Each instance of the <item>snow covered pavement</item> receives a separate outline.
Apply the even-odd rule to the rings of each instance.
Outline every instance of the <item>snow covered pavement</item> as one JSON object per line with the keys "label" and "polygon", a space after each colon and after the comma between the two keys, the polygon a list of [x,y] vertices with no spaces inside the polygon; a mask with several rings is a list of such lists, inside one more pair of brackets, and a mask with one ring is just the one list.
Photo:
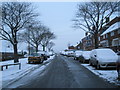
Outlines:
{"label": "snow covered pavement", "polygon": [[119,86],[120,86],[120,81],[117,80],[117,71],[115,70],[97,70],[93,67],[88,64],[80,64],[82,65],[88,69],[95,74],[104,79],[111,83],[113,83]]}
{"label": "snow covered pavement", "polygon": [[[8,68],[7,70],[4,66],[3,71],[0,71],[0,76],[1,74],[0,81],[1,83],[2,81],[2,85],[0,86],[6,86],[12,83],[13,82],[14,82],[22,77],[26,75],[32,71],[38,68],[39,68],[39,72],[41,70],[42,71],[46,66],[46,64],[50,64],[49,63],[54,57],[55,56],[51,56],[48,60],[44,61],[43,64],[28,64],[28,58],[19,59],[19,61],[21,64],[21,68],[19,71],[19,66],[17,65],[13,65],[8,67]],[[0,62],[0,65],[8,64],[13,63],[15,62],[12,60],[8,60],[10,61],[6,61]]]}

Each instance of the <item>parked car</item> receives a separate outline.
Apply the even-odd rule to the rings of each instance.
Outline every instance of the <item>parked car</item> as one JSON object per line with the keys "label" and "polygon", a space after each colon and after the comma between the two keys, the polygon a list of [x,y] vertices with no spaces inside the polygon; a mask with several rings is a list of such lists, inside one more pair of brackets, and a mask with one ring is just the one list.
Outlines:
{"label": "parked car", "polygon": [[65,55],[65,51],[60,51],[60,54],[64,56]]}
{"label": "parked car", "polygon": [[66,51],[66,56],[71,57],[75,56],[74,55],[74,51]]}
{"label": "parked car", "polygon": [[[45,52],[44,54],[46,57],[46,58],[50,58],[51,54],[49,52]],[[46,59],[46,60],[47,60],[48,59]]]}
{"label": "parked car", "polygon": [[45,59],[44,54],[40,53],[32,53],[32,54],[28,56],[28,61],[29,65],[31,63],[43,63],[44,59]]}
{"label": "parked car", "polygon": [[64,56],[67,56],[68,55],[68,51],[65,51],[64,54]]}
{"label": "parked car", "polygon": [[89,63],[90,57],[90,55],[91,51],[83,51],[81,57],[81,62],[84,63]]}
{"label": "parked car", "polygon": [[89,64],[95,66],[96,68],[97,69],[111,67],[116,67],[116,62],[118,59],[118,55],[111,49],[105,48],[103,49],[95,49],[91,51]]}
{"label": "parked car", "polygon": [[82,56],[82,51],[78,50],[76,52],[75,50],[74,56],[74,60],[80,60],[81,54]]}
{"label": "parked car", "polygon": [[117,68],[118,78],[120,81],[120,50],[118,53],[117,51],[118,59],[116,63]]}
{"label": "parked car", "polygon": [[48,52],[44,51],[38,51],[38,53],[42,55],[45,61],[46,60],[48,60],[46,59],[50,57]]}

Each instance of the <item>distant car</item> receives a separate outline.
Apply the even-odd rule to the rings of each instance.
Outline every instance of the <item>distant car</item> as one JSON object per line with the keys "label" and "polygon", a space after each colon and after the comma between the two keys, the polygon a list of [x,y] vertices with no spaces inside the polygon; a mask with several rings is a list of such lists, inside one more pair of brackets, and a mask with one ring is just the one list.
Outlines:
{"label": "distant car", "polygon": [[68,54],[68,52],[66,50],[63,54],[65,55],[63,56],[67,56]]}
{"label": "distant car", "polygon": [[[47,52],[46,52],[43,54],[47,57],[46,58],[50,58],[51,55]],[[48,59],[46,59],[46,60],[47,60]]]}
{"label": "distant car", "polygon": [[118,75],[118,79],[120,80],[120,50],[118,53],[117,51],[118,59],[116,63]]}
{"label": "distant car", "polygon": [[61,51],[60,54],[64,56],[65,56],[65,51]]}
{"label": "distant car", "polygon": [[69,53],[68,52],[68,57],[74,57],[74,52],[73,51]]}
{"label": "distant car", "polygon": [[75,50],[74,59],[75,60],[79,60],[82,54],[82,51],[78,50],[76,52]]}
{"label": "distant car", "polygon": [[48,52],[44,51],[39,51],[38,53],[42,55],[45,61],[46,60],[48,60],[46,59],[50,57],[49,56]]}
{"label": "distant car", "polygon": [[55,54],[52,52],[48,52],[49,57],[50,56],[53,56]]}
{"label": "distant car", "polygon": [[81,62],[84,63],[89,63],[90,57],[90,55],[91,51],[83,51],[81,57],[82,57]]}
{"label": "distant car", "polygon": [[32,54],[28,56],[28,61],[29,65],[31,63],[43,63],[43,62],[45,58],[44,59],[44,54],[38,53],[32,53]]}
{"label": "distant car", "polygon": [[67,51],[66,50],[65,55],[69,57],[73,57],[74,55],[74,51]]}
{"label": "distant car", "polygon": [[95,49],[91,51],[89,64],[95,66],[96,68],[97,69],[111,67],[116,67],[116,61],[118,60],[118,56],[117,55],[112,49],[105,48],[103,49]]}

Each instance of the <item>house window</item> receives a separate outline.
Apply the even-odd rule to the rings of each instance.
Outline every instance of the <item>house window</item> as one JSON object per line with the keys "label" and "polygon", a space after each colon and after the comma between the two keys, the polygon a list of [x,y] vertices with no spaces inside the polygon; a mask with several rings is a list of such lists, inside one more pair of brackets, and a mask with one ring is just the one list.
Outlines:
{"label": "house window", "polygon": [[103,46],[101,47],[109,47],[108,42],[108,40],[104,40],[99,43]]}
{"label": "house window", "polygon": [[117,38],[115,39],[113,39],[112,44],[112,46],[118,46],[119,44],[119,39]]}
{"label": "house window", "polygon": [[106,34],[106,38],[108,38],[108,34]]}
{"label": "house window", "polygon": [[115,31],[111,32],[111,36],[114,36],[114,32]]}

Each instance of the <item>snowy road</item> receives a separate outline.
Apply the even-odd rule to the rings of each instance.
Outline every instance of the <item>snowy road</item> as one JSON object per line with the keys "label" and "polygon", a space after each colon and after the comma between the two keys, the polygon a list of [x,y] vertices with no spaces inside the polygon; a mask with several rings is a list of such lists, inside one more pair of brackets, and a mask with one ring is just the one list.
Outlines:
{"label": "snowy road", "polygon": [[51,63],[46,66],[42,71],[38,68],[29,74],[28,74],[17,81],[8,86],[8,88],[114,88],[117,87],[112,84],[110,84],[97,76],[90,71],[86,68],[76,61],[75,62],[72,58],[68,58],[63,56],[57,55],[51,62]]}

